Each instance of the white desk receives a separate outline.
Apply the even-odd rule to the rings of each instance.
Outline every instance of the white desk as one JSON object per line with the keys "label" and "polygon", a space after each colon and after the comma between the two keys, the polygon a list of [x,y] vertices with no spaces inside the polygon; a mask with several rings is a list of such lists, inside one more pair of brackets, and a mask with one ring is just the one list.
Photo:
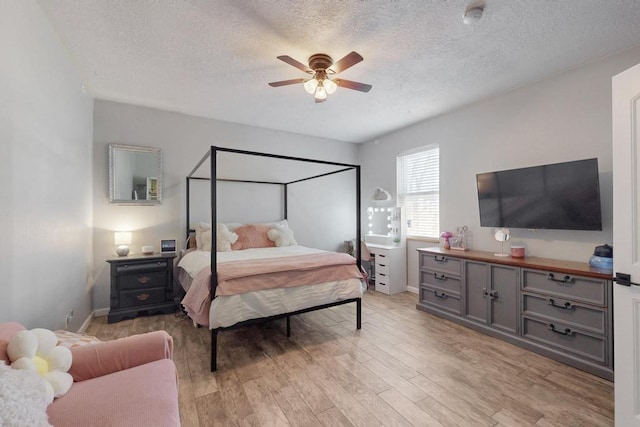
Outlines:
{"label": "white desk", "polygon": [[387,294],[393,294],[406,291],[406,274],[407,270],[406,259],[406,246],[398,246],[368,243],[367,241],[366,245],[372,255],[374,255],[375,263],[375,290]]}

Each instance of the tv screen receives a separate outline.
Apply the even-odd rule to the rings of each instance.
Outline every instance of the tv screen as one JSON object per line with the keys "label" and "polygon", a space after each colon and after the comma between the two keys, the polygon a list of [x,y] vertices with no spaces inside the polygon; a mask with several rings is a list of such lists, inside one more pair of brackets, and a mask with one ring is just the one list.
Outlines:
{"label": "tv screen", "polygon": [[477,174],[477,184],[481,226],[490,227],[505,227],[535,229],[592,230],[602,230],[598,167],[597,158],[524,168]]}

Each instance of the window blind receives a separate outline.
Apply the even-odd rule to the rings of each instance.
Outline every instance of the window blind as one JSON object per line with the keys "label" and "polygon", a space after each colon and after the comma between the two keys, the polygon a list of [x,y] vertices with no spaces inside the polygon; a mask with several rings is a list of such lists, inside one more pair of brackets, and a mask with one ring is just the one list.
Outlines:
{"label": "window blind", "polygon": [[439,147],[434,145],[398,155],[397,164],[398,201],[403,210],[407,223],[407,234],[415,236],[439,238]]}

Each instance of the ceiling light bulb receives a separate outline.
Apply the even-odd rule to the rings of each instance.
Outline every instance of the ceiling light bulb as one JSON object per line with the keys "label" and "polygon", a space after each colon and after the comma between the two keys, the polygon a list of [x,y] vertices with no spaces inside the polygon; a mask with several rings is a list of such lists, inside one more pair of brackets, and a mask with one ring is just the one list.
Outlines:
{"label": "ceiling light bulb", "polygon": [[325,100],[327,97],[327,92],[322,84],[319,84],[316,90],[315,94],[315,98],[319,100]]}
{"label": "ceiling light bulb", "polygon": [[483,8],[481,7],[475,7],[465,11],[465,12],[463,16],[463,22],[468,25],[469,25],[476,22],[480,20],[483,14]]}
{"label": "ceiling light bulb", "polygon": [[317,86],[318,88],[318,81],[314,76],[314,78],[307,80],[304,84],[304,89],[310,94],[314,94],[316,91]]}
{"label": "ceiling light bulb", "polygon": [[336,83],[328,78],[326,78],[323,82],[323,86],[329,95],[334,93],[338,87]]}

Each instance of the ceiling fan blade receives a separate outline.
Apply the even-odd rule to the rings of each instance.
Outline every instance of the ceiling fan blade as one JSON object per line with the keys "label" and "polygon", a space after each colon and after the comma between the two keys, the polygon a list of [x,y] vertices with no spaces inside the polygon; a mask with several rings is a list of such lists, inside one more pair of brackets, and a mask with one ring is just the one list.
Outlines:
{"label": "ceiling fan blade", "polygon": [[280,81],[267,83],[271,86],[274,87],[284,86],[286,85],[297,84],[305,82],[305,79],[299,78],[300,79],[295,79]]}
{"label": "ceiling fan blade", "polygon": [[334,79],[333,81],[340,87],[356,90],[363,92],[368,92],[372,87],[372,85],[357,82],[348,80],[340,79]]}
{"label": "ceiling fan blade", "polygon": [[279,59],[286,63],[295,67],[307,73],[312,74],[314,73],[314,71],[306,65],[286,55],[281,55],[283,56],[278,56],[277,59]]}
{"label": "ceiling fan blade", "polygon": [[335,73],[339,73],[345,70],[362,61],[363,57],[355,51],[352,51],[344,57],[332,65],[329,69]]}

